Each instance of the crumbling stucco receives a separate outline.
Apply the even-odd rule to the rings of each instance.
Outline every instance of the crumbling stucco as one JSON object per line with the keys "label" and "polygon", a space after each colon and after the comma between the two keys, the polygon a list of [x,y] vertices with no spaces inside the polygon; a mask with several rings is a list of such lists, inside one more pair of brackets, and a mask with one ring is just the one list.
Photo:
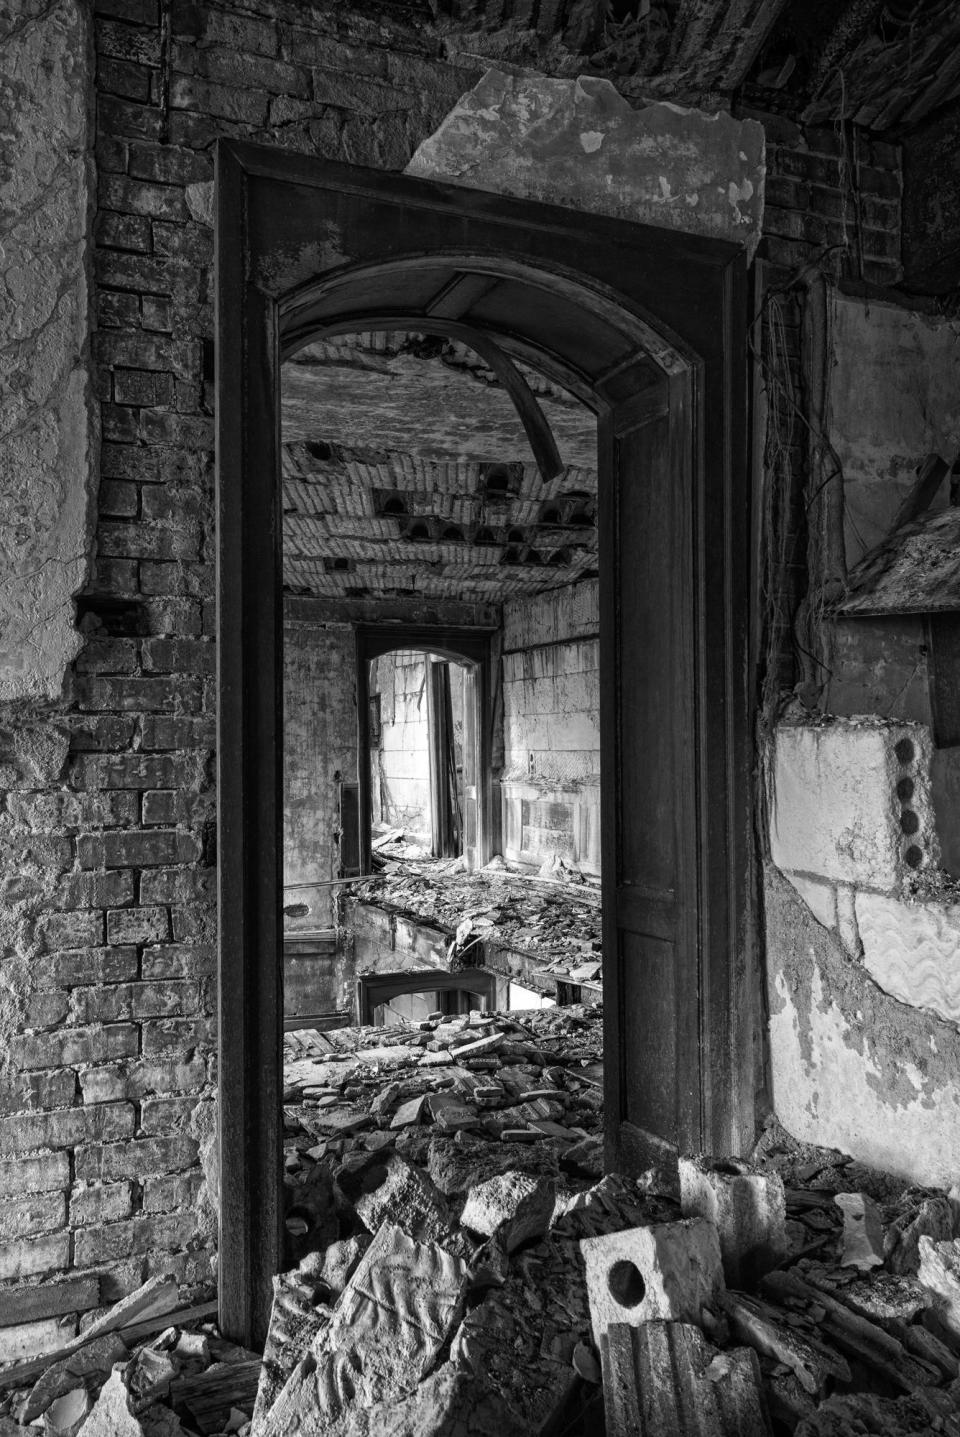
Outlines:
{"label": "crumbling stucco", "polygon": [[950,1187],[960,1172],[960,1033],[930,1014],[899,1003],[885,993],[844,952],[834,935],[819,924],[783,876],[768,864],[765,875],[765,904],[768,954],[769,1046],[773,1106],[781,1122],[800,1139],[838,1147],[861,1161],[921,1183]]}
{"label": "crumbling stucco", "polygon": [[462,97],[435,134],[421,144],[407,167],[407,173],[624,218],[652,225],[743,243],[752,256],[761,233],[765,166],[763,128],[758,122],[735,120],[723,112],[711,115],[661,102],[634,111],[608,80],[585,76],[569,80],[527,74],[514,76],[491,68],[475,88]]}
{"label": "crumbling stucco", "polygon": [[80,649],[71,599],[87,576],[92,544],[92,481],[96,433],[87,361],[88,293],[87,264],[90,190],[88,100],[91,80],[90,11],[77,0],[21,0],[20,4],[0,6],[0,460],[0,699],[60,695],[66,666]]}
{"label": "crumbling stucco", "polygon": [[[886,536],[920,462],[933,451],[952,464],[960,445],[960,326],[956,321],[929,317],[895,306],[836,295],[834,299],[834,366],[830,388],[830,436],[843,467],[846,526],[846,552],[848,567]],[[947,503],[946,485],[936,505]]]}

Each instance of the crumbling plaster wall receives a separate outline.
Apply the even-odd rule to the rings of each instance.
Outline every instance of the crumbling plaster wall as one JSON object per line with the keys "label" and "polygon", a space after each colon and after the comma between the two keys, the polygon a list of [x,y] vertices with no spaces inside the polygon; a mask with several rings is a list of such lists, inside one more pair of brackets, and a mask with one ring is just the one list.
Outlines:
{"label": "crumbling plaster wall", "polygon": [[[960,451],[960,321],[915,312],[898,305],[834,294],[832,302],[834,366],[830,380],[830,436],[842,465],[846,515],[845,539],[848,568],[889,533],[898,508],[914,480],[916,468],[929,453],[938,453],[951,465]],[[947,484],[933,506],[942,507],[947,501]]]}
{"label": "crumbling plaster wall", "polygon": [[596,579],[504,604],[503,694],[504,768],[502,779],[504,854],[510,860],[536,864],[555,856],[597,875],[600,868],[599,605]]}
{"label": "crumbling plaster wall", "polygon": [[0,700],[60,696],[68,665],[81,649],[72,600],[86,579],[92,558],[94,481],[98,427],[90,375],[88,335],[92,145],[90,102],[93,64],[91,11],[77,0],[23,0],[0,11],[0,111],[4,149],[0,161],[0,598]]}
{"label": "crumbling plaster wall", "polygon": [[[356,782],[357,763],[356,654],[354,630],[351,625],[286,620],[284,630],[284,884],[326,883],[337,877],[340,866],[339,817],[339,781]],[[285,894],[285,907],[308,910],[285,917],[286,931],[334,927],[335,890],[329,888],[297,889]]]}

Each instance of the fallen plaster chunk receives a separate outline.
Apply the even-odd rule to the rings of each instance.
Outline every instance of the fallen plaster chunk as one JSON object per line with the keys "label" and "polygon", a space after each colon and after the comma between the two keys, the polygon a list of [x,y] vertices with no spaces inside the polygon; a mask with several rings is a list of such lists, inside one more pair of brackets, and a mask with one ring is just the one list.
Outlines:
{"label": "fallen plaster chunk", "polygon": [[863,1272],[884,1264],[884,1234],[882,1217],[878,1206],[866,1193],[840,1193],[835,1195],[834,1201],[844,1214],[843,1247],[840,1266],[852,1266]]}
{"label": "fallen plaster chunk", "polygon": [[792,873],[786,875],[799,895],[807,905],[813,915],[821,925],[833,930],[837,929],[837,896],[835,886],[829,881],[807,877]]}
{"label": "fallen plaster chunk", "polygon": [[960,1338],[960,1239],[936,1242],[927,1236],[921,1236],[919,1241],[920,1266],[918,1275],[920,1284],[931,1297],[934,1314],[945,1329],[956,1338]]}
{"label": "fallen plaster chunk", "polygon": [[960,904],[941,902],[925,898],[909,903],[879,894],[858,892],[855,899],[857,922],[862,943],[864,966],[878,985],[891,996],[913,1007],[929,1009],[948,1021],[960,1024]]}
{"label": "fallen plaster chunk", "polygon": [[118,1365],[114,1369],[101,1391],[96,1404],[84,1424],[82,1430],[86,1437],[144,1437],[144,1428],[134,1413],[131,1398],[124,1380],[124,1366]]}
{"label": "fallen plaster chunk", "polygon": [[497,1394],[484,1387],[477,1379],[448,1362],[425,1380],[414,1393],[401,1401],[378,1404],[367,1413],[370,1432],[378,1437],[529,1437],[529,1427],[514,1416]]}
{"label": "fallen plaster chunk", "polygon": [[579,1244],[585,1262],[594,1344],[599,1348],[602,1335],[612,1322],[636,1325],[656,1319],[678,1322],[700,1322],[703,1309],[715,1307],[725,1286],[716,1224],[707,1218],[697,1217],[634,1228],[584,1240]]}
{"label": "fallen plaster chunk", "polygon": [[733,1288],[752,1287],[763,1274],[782,1261],[787,1251],[785,1193],[779,1173],[767,1171],[738,1159],[720,1160],[699,1156],[679,1159],[681,1208],[685,1217],[705,1217],[716,1224],[726,1283]]}
{"label": "fallen plaster chunk", "polygon": [[57,1399],[50,1406],[44,1416],[44,1429],[45,1437],[75,1437],[92,1409],[93,1403],[87,1390],[82,1385]]}
{"label": "fallen plaster chunk", "polygon": [[928,1192],[922,1189],[907,1189],[896,1203],[899,1210],[887,1228],[884,1239],[884,1254],[887,1267],[894,1274],[916,1274],[920,1264],[919,1242],[923,1235],[936,1242],[954,1237],[954,1211],[948,1195],[941,1192]]}
{"label": "fallen plaster chunk", "polygon": [[350,1431],[352,1414],[379,1403],[389,1404],[412,1392],[430,1371],[463,1310],[467,1286],[467,1266],[434,1243],[417,1243],[395,1226],[382,1225],[333,1310],[332,1318],[294,1371],[262,1427],[262,1437],[310,1437]]}
{"label": "fallen plaster chunk", "polygon": [[334,1297],[339,1297],[361,1257],[368,1247],[371,1240],[368,1234],[359,1234],[350,1238],[331,1243],[321,1252],[311,1252],[300,1263],[299,1272],[306,1280],[324,1285]]}
{"label": "fallen plaster chunk", "polygon": [[517,1172],[510,1172],[495,1176],[471,1189],[461,1214],[461,1224],[473,1232],[489,1237],[502,1231],[507,1253],[513,1252],[522,1243],[542,1237],[550,1225],[554,1210],[556,1189],[553,1181]]}
{"label": "fallen plaster chunk", "polygon": [[99,1386],[115,1365],[128,1357],[128,1351],[122,1339],[114,1333],[95,1339],[74,1353],[54,1363],[38,1378],[31,1391],[22,1415],[25,1422],[29,1423],[44,1414],[53,1402],[73,1389],[80,1382],[89,1389]]}
{"label": "fallen plaster chunk", "polygon": [[469,186],[738,242],[752,255],[761,234],[765,164],[763,128],[755,121],[736,120],[723,111],[712,115],[666,103],[650,103],[635,111],[608,80],[595,77],[556,79],[534,74],[507,74],[492,68],[457,104],[434,134],[421,143],[405,173]]}
{"label": "fallen plaster chunk", "polygon": [[382,1183],[371,1192],[361,1193],[354,1202],[356,1214],[372,1234],[386,1222],[394,1224],[411,1238],[423,1242],[436,1242],[467,1259],[473,1253],[464,1234],[457,1230],[444,1199],[428,1177],[395,1152],[387,1162]]}
{"label": "fallen plaster chunk", "polygon": [[698,1327],[689,1324],[654,1320],[638,1326],[613,1323],[604,1334],[601,1350],[608,1437],[769,1437],[770,1430],[760,1383],[760,1367],[755,1353],[746,1347],[719,1352],[707,1343]]}
{"label": "fallen plaster chunk", "polygon": [[893,892],[910,872],[936,866],[939,858],[930,793],[931,735],[923,725],[864,718],[833,718],[818,724],[783,723],[776,730],[774,756],[774,798],[771,817],[771,859],[782,872]]}
{"label": "fallen plaster chunk", "polygon": [[330,1308],[315,1305],[313,1291],[296,1272],[276,1275],[273,1280],[273,1300],[253,1416],[255,1430],[263,1422],[304,1352],[308,1350],[330,1316]]}

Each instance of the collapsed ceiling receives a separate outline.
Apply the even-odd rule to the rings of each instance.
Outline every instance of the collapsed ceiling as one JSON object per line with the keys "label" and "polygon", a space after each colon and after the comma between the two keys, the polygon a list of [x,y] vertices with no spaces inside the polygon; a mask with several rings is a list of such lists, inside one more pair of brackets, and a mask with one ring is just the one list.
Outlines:
{"label": "collapsed ceiling", "polygon": [[579,400],[525,366],[519,366],[554,434],[564,465],[559,477],[543,480],[516,409],[494,374],[462,343],[403,332],[345,335],[308,345],[284,365],[282,376],[282,454],[285,588],[289,592],[335,598],[418,596],[492,602],[567,584],[596,572],[596,431],[594,417]]}

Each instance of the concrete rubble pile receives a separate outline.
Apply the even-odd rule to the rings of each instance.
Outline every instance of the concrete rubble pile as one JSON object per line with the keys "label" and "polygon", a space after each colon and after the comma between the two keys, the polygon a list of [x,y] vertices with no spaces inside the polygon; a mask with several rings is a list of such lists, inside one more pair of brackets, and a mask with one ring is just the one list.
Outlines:
{"label": "concrete rubble pile", "polygon": [[385,873],[375,881],[356,881],[349,889],[351,897],[449,930],[456,935],[450,956],[452,963],[471,964],[471,949],[479,942],[491,941],[505,948],[536,956],[538,967],[554,976],[601,987],[601,903],[599,886],[559,860],[547,864],[542,878],[510,873],[499,858],[485,868],[467,875],[457,867],[461,860],[387,862]]}
{"label": "concrete rubble pile", "polygon": [[953,1194],[910,1187],[834,1152],[800,1145],[772,1120],[749,1158],[681,1158],[673,1191],[661,1190],[652,1171],[639,1181],[601,1172],[601,1016],[590,1006],[435,1018],[417,1026],[288,1033],[285,1046],[285,1271],[276,1278],[268,1338],[262,1357],[221,1341],[212,1327],[188,1332],[175,1325],[132,1343],[115,1323],[57,1362],[35,1364],[28,1384],[0,1376],[0,1437],[36,1433],[170,1437],[238,1432],[247,1437],[519,1437],[537,1433],[655,1437],[895,1437],[902,1433],[960,1434],[960,1208]]}

